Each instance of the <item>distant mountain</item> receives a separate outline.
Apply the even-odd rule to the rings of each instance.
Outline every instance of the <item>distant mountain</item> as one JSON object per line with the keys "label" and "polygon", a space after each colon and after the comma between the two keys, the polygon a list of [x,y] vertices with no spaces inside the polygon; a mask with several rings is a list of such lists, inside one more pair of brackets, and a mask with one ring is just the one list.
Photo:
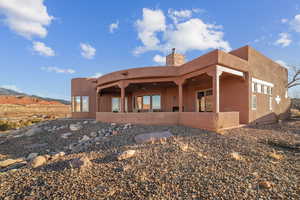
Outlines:
{"label": "distant mountain", "polygon": [[0,88],[0,96],[23,96],[35,98],[46,101],[55,101],[66,105],[70,105],[70,101],[65,100],[61,99],[57,99],[51,98],[42,97],[34,95],[30,95],[23,93],[19,92],[9,89],[4,88]]}
{"label": "distant mountain", "polygon": [[23,93],[18,92],[13,90],[4,88],[0,88],[0,95],[7,95],[18,96],[20,95],[29,96]]}

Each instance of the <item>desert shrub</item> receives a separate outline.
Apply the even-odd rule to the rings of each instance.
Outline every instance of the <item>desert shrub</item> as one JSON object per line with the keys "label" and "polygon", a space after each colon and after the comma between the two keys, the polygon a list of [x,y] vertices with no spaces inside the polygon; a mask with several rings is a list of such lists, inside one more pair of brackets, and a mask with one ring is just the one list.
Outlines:
{"label": "desert shrub", "polygon": [[13,129],[13,124],[9,122],[5,121],[0,121],[0,131],[4,131],[8,130]]}

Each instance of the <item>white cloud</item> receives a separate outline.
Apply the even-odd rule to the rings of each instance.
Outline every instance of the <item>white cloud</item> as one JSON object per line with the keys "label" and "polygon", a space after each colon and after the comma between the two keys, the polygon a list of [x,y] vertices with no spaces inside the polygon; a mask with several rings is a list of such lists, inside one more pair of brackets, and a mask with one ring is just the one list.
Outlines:
{"label": "white cloud", "polygon": [[89,78],[97,78],[103,75],[104,74],[98,72],[96,73]]}
{"label": "white cloud", "polygon": [[90,45],[86,43],[80,43],[81,53],[81,55],[85,58],[89,59],[93,59],[96,54],[96,49]]}
{"label": "white cloud", "polygon": [[41,70],[43,70],[48,72],[52,72],[66,74],[74,74],[76,71],[72,69],[64,69],[56,67],[49,66],[51,67],[41,67]]}
{"label": "white cloud", "polygon": [[42,38],[46,37],[47,33],[46,26],[50,25],[54,17],[49,15],[47,11],[47,7],[44,4],[44,0],[0,0],[0,14],[3,14],[5,17],[4,23],[12,30],[18,34],[29,39],[33,36],[37,36]]}
{"label": "white cloud", "polygon": [[55,53],[53,49],[49,47],[47,47],[44,43],[40,42],[33,42],[33,50],[37,52],[41,55],[46,56],[55,56]]}
{"label": "white cloud", "polygon": [[119,21],[115,21],[117,22],[110,24],[109,28],[109,32],[112,33],[114,33],[116,29],[117,30],[119,27]]}
{"label": "white cloud", "polygon": [[15,85],[0,85],[0,88],[3,88],[16,91],[17,92],[23,92]]}
{"label": "white cloud", "polygon": [[276,62],[280,65],[286,68],[289,68],[287,64],[287,63],[282,60],[278,60],[274,61]]}
{"label": "white cloud", "polygon": [[[170,24],[166,24],[166,20],[164,14],[161,10],[153,10],[145,8],[143,10],[143,20],[138,19],[136,23],[138,34],[138,38],[142,41],[143,46],[137,47],[134,52],[136,54],[140,54],[149,51],[155,51],[168,52],[172,48],[176,48],[178,51],[183,53],[187,51],[194,50],[206,50],[212,48],[225,49],[223,50],[227,51],[231,50],[230,44],[226,41],[223,40],[224,33],[220,30],[221,26],[216,25],[212,24],[208,24],[204,23],[201,19],[197,18],[191,18],[192,12],[187,10],[179,11],[169,10],[169,15],[177,19]],[[157,33],[161,33],[161,38],[159,34]]]}
{"label": "white cloud", "polygon": [[288,22],[288,19],[284,18],[282,18],[281,20],[281,24],[282,23],[284,24]]}
{"label": "white cloud", "polygon": [[143,10],[143,18],[142,20],[138,20],[136,21],[136,25],[138,32],[138,38],[140,39],[144,46],[143,47],[139,47],[135,50],[134,54],[139,54],[144,52],[150,50],[158,49],[158,44],[159,46],[160,41],[157,36],[157,33],[165,31],[166,27],[165,20],[166,20],[164,14],[161,10],[153,10],[145,8]]}
{"label": "white cloud", "polygon": [[276,40],[274,44],[277,45],[279,45],[283,47],[286,47],[290,45],[292,41],[289,34],[287,33],[281,33],[279,35],[279,39],[277,41]]}
{"label": "white cloud", "polygon": [[175,29],[166,31],[166,37],[168,41],[167,48],[170,49],[174,47],[181,52],[185,52],[191,50],[206,50],[212,48],[216,48],[214,49],[220,48],[230,52],[231,48],[228,42],[223,40],[223,32],[218,31],[219,27],[215,25],[209,24],[205,24],[202,20],[197,18],[193,18],[185,22],[177,24]]}
{"label": "white cloud", "polygon": [[153,61],[159,64],[165,64],[166,62],[166,58],[163,56],[157,54],[157,56],[156,54],[153,58]]}
{"label": "white cloud", "polygon": [[294,18],[290,23],[290,24],[292,28],[293,29],[297,32],[300,32],[300,14],[299,14],[294,17]]}
{"label": "white cloud", "polygon": [[174,22],[175,23],[179,23],[177,22],[181,21],[185,19],[188,19],[192,17],[193,11],[191,10],[177,10],[169,9],[168,12],[169,16]]}

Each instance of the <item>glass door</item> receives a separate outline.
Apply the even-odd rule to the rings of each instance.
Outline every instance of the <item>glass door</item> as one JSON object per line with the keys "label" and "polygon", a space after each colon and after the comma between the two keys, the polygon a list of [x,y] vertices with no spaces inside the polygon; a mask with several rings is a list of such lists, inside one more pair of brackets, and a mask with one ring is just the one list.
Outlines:
{"label": "glass door", "polygon": [[210,89],[211,90],[197,91],[196,96],[197,112],[212,112],[212,101],[213,103],[212,94],[212,90]]}

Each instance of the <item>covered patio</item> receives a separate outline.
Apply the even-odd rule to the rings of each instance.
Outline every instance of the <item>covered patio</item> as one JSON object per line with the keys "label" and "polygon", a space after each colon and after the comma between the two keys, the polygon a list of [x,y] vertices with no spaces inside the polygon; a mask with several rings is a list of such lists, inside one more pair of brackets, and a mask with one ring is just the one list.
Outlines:
{"label": "covered patio", "polygon": [[122,80],[108,84],[97,86],[96,105],[96,120],[106,122],[142,124],[157,125],[181,125],[211,130],[217,130],[227,128],[236,127],[245,120],[240,118],[241,106],[231,101],[228,87],[232,87],[228,82],[236,82],[235,85],[247,85],[247,79],[243,72],[217,65],[212,66],[180,76],[152,78],[145,78]]}

